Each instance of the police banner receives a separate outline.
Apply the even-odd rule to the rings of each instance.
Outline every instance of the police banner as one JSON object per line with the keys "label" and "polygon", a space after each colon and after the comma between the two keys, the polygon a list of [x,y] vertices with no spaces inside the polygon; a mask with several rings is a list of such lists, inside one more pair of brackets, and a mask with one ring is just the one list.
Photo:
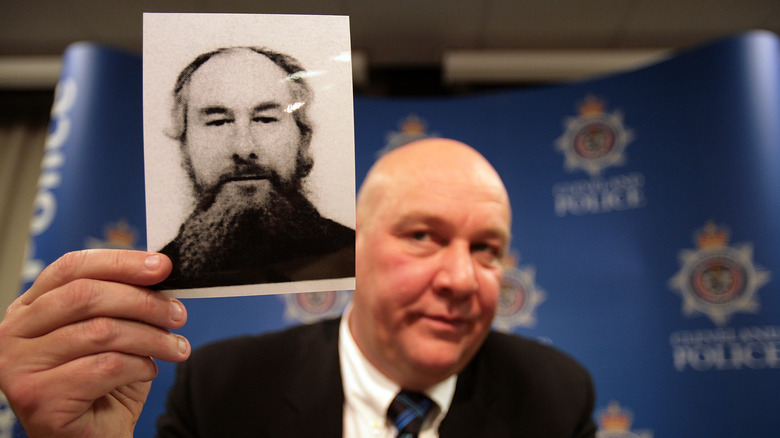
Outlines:
{"label": "police banner", "polygon": [[[512,255],[508,261],[495,327],[551,343],[584,363],[593,374],[597,389],[596,417],[600,437],[772,437],[780,427],[780,418],[770,413],[780,405],[780,273],[780,43],[775,35],[758,31],[682,52],[664,62],[633,72],[561,86],[440,99],[355,98],[356,158],[358,184],[379,153],[423,136],[449,136],[475,146],[495,165],[509,189],[514,213]],[[143,172],[141,154],[140,59],[80,46],[79,50],[92,52],[91,61],[80,55],[92,86],[79,82],[76,68],[67,63],[54,112],[49,146],[43,168],[36,220],[33,230],[31,263],[43,266],[67,250],[102,244],[143,247]],[[328,293],[188,300],[189,322],[181,331],[196,346],[224,337],[266,331],[339,314],[350,295],[345,290]],[[160,370],[137,428],[137,436],[151,436],[174,374],[174,365],[159,362]],[[64,101],[67,77],[74,77],[78,93],[103,83],[108,89],[96,94],[86,92]],[[88,116],[76,111],[87,93],[98,103]],[[55,136],[65,119],[71,128],[61,141]],[[69,150],[94,145],[72,157]]]}
{"label": "police banner", "polygon": [[601,437],[773,437],[780,428],[780,417],[770,413],[780,407],[780,265],[780,69],[778,39],[774,34],[755,32],[681,53],[661,63],[637,71],[569,85],[461,98],[414,100],[358,100],[355,105],[359,169],[365,169],[373,152],[428,135],[456,138],[476,147],[495,165],[508,187],[513,208],[513,257],[508,264],[495,327],[550,342],[582,361],[592,371],[597,387],[597,417]]}

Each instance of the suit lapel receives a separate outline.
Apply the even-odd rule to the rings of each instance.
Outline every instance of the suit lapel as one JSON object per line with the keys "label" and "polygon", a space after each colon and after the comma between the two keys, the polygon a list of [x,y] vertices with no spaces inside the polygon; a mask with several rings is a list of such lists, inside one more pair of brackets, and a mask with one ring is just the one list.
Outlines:
{"label": "suit lapel", "polygon": [[497,416],[491,407],[497,396],[489,376],[484,376],[480,366],[480,355],[478,354],[464,370],[459,374],[456,388],[452,403],[445,418],[439,428],[439,438],[453,438],[483,436],[509,436],[510,426],[502,419]]}
{"label": "suit lapel", "polygon": [[301,376],[286,389],[285,397],[287,417],[279,422],[281,426],[278,435],[272,436],[338,438],[342,437],[343,409],[344,400],[338,354],[338,319],[321,325],[322,330],[317,330],[301,342],[298,354],[298,368],[295,375]]}

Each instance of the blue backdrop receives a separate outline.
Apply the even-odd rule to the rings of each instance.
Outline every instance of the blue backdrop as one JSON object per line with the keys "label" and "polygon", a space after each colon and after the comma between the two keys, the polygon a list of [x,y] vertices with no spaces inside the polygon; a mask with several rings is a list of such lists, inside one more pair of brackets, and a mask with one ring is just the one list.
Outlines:
{"label": "blue backdrop", "polygon": [[[680,53],[667,61],[636,71],[574,84],[463,97],[424,99],[355,98],[357,183],[380,151],[423,136],[448,136],[475,146],[497,167],[509,189],[513,210],[513,260],[509,261],[496,327],[551,343],[579,359],[593,374],[597,388],[597,415],[603,437],[776,437],[780,419],[773,412],[780,408],[780,294],[777,278],[780,258],[780,47],[775,34],[753,32]],[[75,45],[67,51],[42,172],[28,268],[48,264],[67,250],[100,246],[144,248],[144,221],[140,58],[91,45]],[[190,322],[181,331],[196,346],[225,336],[266,331],[339,313],[349,293],[336,290],[332,293],[187,300]],[[174,365],[162,364],[137,430],[137,436],[151,436],[173,376]]]}

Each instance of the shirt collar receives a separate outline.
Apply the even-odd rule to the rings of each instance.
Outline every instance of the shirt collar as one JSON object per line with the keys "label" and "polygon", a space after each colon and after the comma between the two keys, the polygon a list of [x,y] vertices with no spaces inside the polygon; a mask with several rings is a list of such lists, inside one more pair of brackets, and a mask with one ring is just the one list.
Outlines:
{"label": "shirt collar", "polygon": [[[347,402],[371,411],[376,415],[385,416],[390,403],[401,389],[399,385],[389,379],[370,363],[360,350],[355,341],[348,326],[349,315],[353,309],[350,304],[345,311],[340,323],[339,334],[339,355],[345,398]],[[443,381],[425,390],[424,393],[436,403],[439,409],[438,414],[432,419],[430,424],[436,429],[446,415],[452,402],[457,381],[457,375],[452,375]]]}

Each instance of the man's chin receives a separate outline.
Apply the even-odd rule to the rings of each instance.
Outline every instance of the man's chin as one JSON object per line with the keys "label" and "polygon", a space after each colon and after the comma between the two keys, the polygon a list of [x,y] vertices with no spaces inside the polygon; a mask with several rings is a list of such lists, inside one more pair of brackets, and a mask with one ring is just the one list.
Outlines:
{"label": "man's chin", "polygon": [[415,370],[413,374],[420,380],[416,382],[407,382],[417,386],[428,387],[440,382],[450,376],[459,372],[464,368],[466,363],[464,351],[456,345],[449,343],[444,343],[434,342],[425,344],[424,351],[411,352],[406,361],[409,368]]}
{"label": "man's chin", "polygon": [[255,205],[262,206],[267,203],[273,188],[269,179],[245,179],[243,180],[232,180],[224,183],[214,198],[214,203],[220,204],[225,203],[241,205],[249,203]]}

